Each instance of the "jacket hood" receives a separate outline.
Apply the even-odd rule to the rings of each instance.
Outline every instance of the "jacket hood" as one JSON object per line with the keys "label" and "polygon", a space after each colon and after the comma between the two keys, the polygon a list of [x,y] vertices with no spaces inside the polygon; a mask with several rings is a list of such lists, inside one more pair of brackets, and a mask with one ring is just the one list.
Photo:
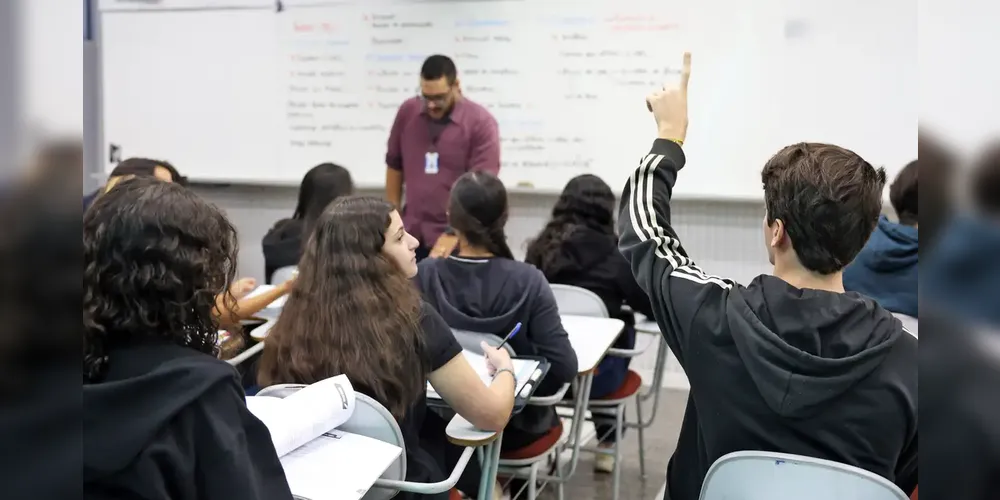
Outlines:
{"label": "jacket hood", "polygon": [[279,267],[296,264],[301,256],[303,241],[303,221],[296,219],[285,219],[276,223],[268,232],[262,240],[262,249],[268,274],[265,278],[270,281],[270,274]]}
{"label": "jacket hood", "polygon": [[900,321],[872,300],[851,292],[842,294],[824,291],[796,288],[776,277],[764,275],[757,278],[745,289],[734,291],[728,306],[729,325],[739,354],[762,397],[771,409],[784,417],[805,418],[836,402],[837,398],[879,367],[894,345],[904,334]]}
{"label": "jacket hood", "polygon": [[864,250],[856,258],[857,263],[875,271],[886,273],[908,269],[918,264],[918,250],[919,246],[918,231],[916,227],[901,225],[890,221],[883,215],[879,220],[877,226]]}
{"label": "jacket hood", "polygon": [[265,253],[269,250],[275,250],[290,246],[294,246],[296,250],[301,246],[303,226],[302,221],[297,219],[283,219],[275,224],[267,233],[261,242]]}
{"label": "jacket hood", "polygon": [[[540,271],[526,264],[498,257],[472,259],[452,256],[444,259],[425,259],[419,265],[417,279],[425,296],[449,325],[462,325],[466,330],[503,336],[518,322],[520,313],[532,294],[524,289],[523,270],[514,268],[527,266],[540,275]],[[457,290],[461,293],[450,293]]]}
{"label": "jacket hood", "polygon": [[564,264],[551,279],[555,279],[563,273],[576,274],[600,264],[605,261],[610,253],[618,251],[616,238],[586,226],[580,226],[570,234],[558,250],[564,258]]}
{"label": "jacket hood", "polygon": [[[236,373],[231,366],[212,357],[184,347],[160,344],[127,348],[109,355],[109,381],[83,385],[84,479],[106,477],[124,469],[148,446],[174,417],[208,391],[220,384],[234,383]],[[156,364],[146,371],[132,368],[136,365],[134,359]],[[115,370],[141,373],[134,376],[116,376]],[[133,367],[115,367],[116,357]]]}
{"label": "jacket hood", "polygon": [[955,313],[963,315],[968,321],[1000,323],[1000,225],[993,221],[973,216],[963,216],[952,220],[939,234],[934,248],[929,251],[922,269],[921,295],[939,306],[945,307]]}

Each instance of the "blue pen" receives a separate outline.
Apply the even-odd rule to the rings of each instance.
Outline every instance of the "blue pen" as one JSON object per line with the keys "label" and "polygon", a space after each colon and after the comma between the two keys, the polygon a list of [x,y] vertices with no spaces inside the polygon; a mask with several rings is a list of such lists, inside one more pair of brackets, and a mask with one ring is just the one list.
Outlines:
{"label": "blue pen", "polygon": [[507,341],[514,337],[519,331],[521,329],[522,323],[518,322],[507,336],[503,340],[497,349],[501,349],[506,345]]}

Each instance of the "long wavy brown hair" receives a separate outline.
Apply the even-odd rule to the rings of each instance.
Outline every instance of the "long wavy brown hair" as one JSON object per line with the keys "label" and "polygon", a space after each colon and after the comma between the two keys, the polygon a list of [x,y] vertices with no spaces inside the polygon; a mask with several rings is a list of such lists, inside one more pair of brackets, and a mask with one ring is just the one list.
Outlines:
{"label": "long wavy brown hair", "polygon": [[424,392],[428,367],[424,360],[424,345],[420,328],[421,304],[419,293],[402,271],[382,250],[394,207],[380,198],[349,196],[336,200],[320,216],[305,246],[296,283],[276,323],[269,332],[259,366],[258,381],[262,386],[284,383],[312,383],[341,374],[347,375],[354,387],[384,404],[397,419],[401,419]]}

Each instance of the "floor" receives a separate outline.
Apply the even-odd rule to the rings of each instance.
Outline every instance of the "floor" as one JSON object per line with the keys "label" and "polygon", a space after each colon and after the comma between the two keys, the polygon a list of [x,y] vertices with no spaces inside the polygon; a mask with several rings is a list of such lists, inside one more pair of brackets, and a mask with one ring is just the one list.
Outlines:
{"label": "floor", "polygon": [[[664,484],[667,463],[675,447],[687,398],[688,391],[665,389],[661,394],[655,419],[651,426],[645,430],[645,439],[646,479],[640,477],[637,433],[630,429],[626,436],[623,452],[624,457],[619,500],[652,500]],[[565,489],[565,498],[573,500],[608,500],[612,498],[611,475],[593,472],[593,454],[582,453],[576,472]],[[556,499],[555,491],[548,486],[539,496],[539,500]],[[630,412],[626,418],[635,418]],[[649,411],[648,406],[643,409]]]}

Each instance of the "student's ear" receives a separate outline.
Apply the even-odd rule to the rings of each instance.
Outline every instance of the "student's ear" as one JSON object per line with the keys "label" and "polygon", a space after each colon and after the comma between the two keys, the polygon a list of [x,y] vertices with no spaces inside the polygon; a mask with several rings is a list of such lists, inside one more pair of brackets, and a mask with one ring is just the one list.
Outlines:
{"label": "student's ear", "polygon": [[775,219],[769,226],[769,246],[773,248],[780,248],[786,236],[784,224],[781,219]]}

